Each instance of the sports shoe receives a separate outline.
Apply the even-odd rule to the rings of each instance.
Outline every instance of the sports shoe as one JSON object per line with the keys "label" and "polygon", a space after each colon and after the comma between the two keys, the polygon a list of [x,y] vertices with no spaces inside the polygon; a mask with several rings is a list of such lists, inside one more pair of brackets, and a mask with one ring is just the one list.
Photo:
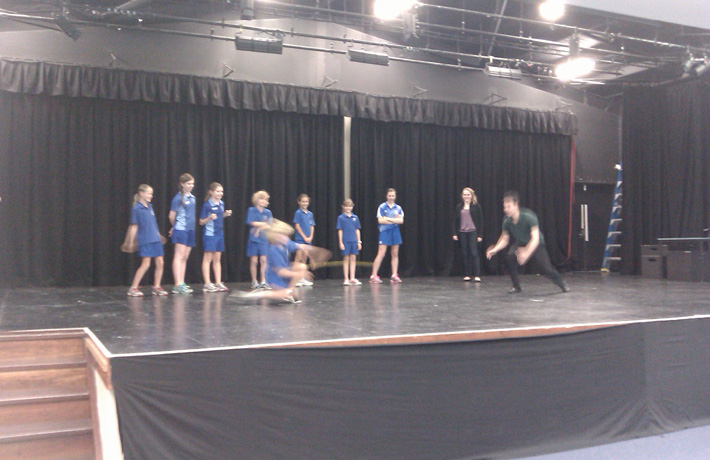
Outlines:
{"label": "sports shoe", "polygon": [[189,294],[193,293],[193,290],[188,286],[184,283],[181,284],[173,287],[172,292],[175,294]]}
{"label": "sports shoe", "polygon": [[152,287],[151,290],[152,295],[157,296],[167,296],[168,294],[168,292],[164,290],[161,286],[156,286],[158,287]]}
{"label": "sports shoe", "polygon": [[259,288],[267,290],[271,290],[272,289],[268,283],[264,282],[259,285]]}
{"label": "sports shoe", "polygon": [[464,276],[463,279],[463,281],[470,281],[471,279],[472,278],[468,276]]}
{"label": "sports shoe", "polygon": [[510,294],[516,294],[521,292],[523,290],[519,287],[513,287],[506,291]]}
{"label": "sports shoe", "polygon": [[128,296],[133,297],[140,297],[144,296],[143,292],[142,292],[136,288],[131,288],[127,293]]}
{"label": "sports shoe", "polygon": [[226,285],[224,285],[221,281],[220,283],[216,283],[215,285],[219,292],[225,292],[229,290]]}
{"label": "sports shoe", "polygon": [[260,284],[258,282],[254,281],[252,281],[250,287],[253,290],[258,289],[260,288]]}
{"label": "sports shoe", "polygon": [[216,285],[215,285],[211,283],[206,283],[203,288],[203,292],[208,292],[210,293],[219,292],[219,290]]}
{"label": "sports shoe", "polygon": [[375,284],[381,284],[382,282],[381,278],[380,277],[376,275],[372,275],[369,280],[370,283]]}
{"label": "sports shoe", "polygon": [[357,279],[352,279],[351,281],[350,279],[350,284],[353,285],[361,285],[362,283]]}
{"label": "sports shoe", "polygon": [[305,285],[302,280],[299,281],[293,286],[297,287],[301,287]]}
{"label": "sports shoe", "polygon": [[293,304],[298,304],[302,302],[302,301],[297,299],[292,296],[286,296],[281,299],[285,302]]}
{"label": "sports shoe", "polygon": [[473,278],[474,282],[478,283],[482,283],[480,282],[482,281],[480,277],[477,276]]}
{"label": "sports shoe", "polygon": [[304,278],[299,282],[302,283],[302,286],[313,286],[313,282],[309,280]]}
{"label": "sports shoe", "polygon": [[342,284],[347,286],[351,285],[351,282],[348,280],[344,280]]}
{"label": "sports shoe", "polygon": [[390,279],[390,282],[393,283],[402,283],[402,281],[398,275],[399,274],[393,274]]}
{"label": "sports shoe", "polygon": [[570,290],[567,284],[563,281],[562,281],[560,286],[559,286],[562,292],[565,293],[570,291]]}

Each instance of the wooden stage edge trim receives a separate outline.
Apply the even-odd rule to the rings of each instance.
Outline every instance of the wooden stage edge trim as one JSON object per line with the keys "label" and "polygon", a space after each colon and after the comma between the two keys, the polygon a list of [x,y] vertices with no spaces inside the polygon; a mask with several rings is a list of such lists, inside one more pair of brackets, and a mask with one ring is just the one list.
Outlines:
{"label": "wooden stage edge trim", "polygon": [[316,347],[340,347],[363,346],[418,344],[475,341],[533,337],[567,334],[616,326],[624,323],[607,323],[587,325],[513,329],[477,331],[450,332],[395,336],[369,337],[316,341],[297,343],[263,345],[258,348],[293,348]]}
{"label": "wooden stage edge trim", "polygon": [[214,351],[248,349],[285,348],[333,347],[356,346],[363,346],[440,343],[466,341],[475,341],[546,336],[568,334],[612,327],[643,323],[706,319],[710,319],[710,315],[692,315],[690,316],[596,323],[576,325],[560,325],[544,327],[452,332],[386,336],[292,342],[230,346],[148,352],[109,354],[108,358],[115,358],[160,355],[208,352]]}

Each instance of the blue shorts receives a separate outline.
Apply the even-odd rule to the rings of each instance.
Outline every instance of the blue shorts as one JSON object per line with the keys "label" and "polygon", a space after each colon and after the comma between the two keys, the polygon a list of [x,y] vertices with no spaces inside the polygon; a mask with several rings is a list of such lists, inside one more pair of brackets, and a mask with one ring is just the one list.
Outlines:
{"label": "blue shorts", "polygon": [[391,230],[380,231],[379,236],[379,240],[378,245],[384,245],[389,246],[398,245],[402,244],[402,240],[399,228],[399,225]]}
{"label": "blue shorts", "polygon": [[189,247],[195,247],[195,234],[194,230],[177,230],[173,229],[171,239],[173,244],[182,244]]}
{"label": "blue shorts", "polygon": [[357,242],[344,242],[343,244],[345,248],[344,250],[341,250],[341,255],[357,255],[359,254],[358,247],[357,248],[358,244]]}
{"label": "blue shorts", "polygon": [[203,252],[224,252],[224,236],[203,236],[202,240],[203,244]]}
{"label": "blue shorts", "polygon": [[246,254],[248,257],[257,256],[266,256],[268,249],[268,242],[257,242],[250,240],[247,243]]}
{"label": "blue shorts", "polygon": [[164,254],[163,249],[163,245],[159,242],[153,242],[155,243],[150,243],[139,246],[139,253],[141,257],[162,257]]}
{"label": "blue shorts", "polygon": [[301,244],[313,245],[312,244],[312,242],[306,243],[300,235],[301,234],[296,233],[294,237],[294,242]]}

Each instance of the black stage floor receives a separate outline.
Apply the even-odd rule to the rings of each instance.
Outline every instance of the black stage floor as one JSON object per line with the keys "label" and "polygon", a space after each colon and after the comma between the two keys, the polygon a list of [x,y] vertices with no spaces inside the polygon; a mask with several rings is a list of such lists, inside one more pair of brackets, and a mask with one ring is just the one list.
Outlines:
{"label": "black stage floor", "polygon": [[[710,284],[653,280],[594,273],[566,275],[571,292],[563,294],[545,278],[529,275],[522,278],[523,292],[514,296],[507,293],[510,283],[508,276],[486,277],[482,284],[464,283],[458,278],[407,278],[402,285],[383,285],[342,286],[338,280],[320,280],[313,287],[301,288],[303,303],[275,305],[264,300],[238,299],[228,293],[196,294],[182,296],[128,298],[125,287],[0,289],[0,331],[86,327],[92,331],[112,355],[119,355],[232,347],[250,347],[296,345],[343,345],[470,340],[555,333],[616,323],[710,315]],[[246,289],[246,283],[229,284],[230,289]]]}

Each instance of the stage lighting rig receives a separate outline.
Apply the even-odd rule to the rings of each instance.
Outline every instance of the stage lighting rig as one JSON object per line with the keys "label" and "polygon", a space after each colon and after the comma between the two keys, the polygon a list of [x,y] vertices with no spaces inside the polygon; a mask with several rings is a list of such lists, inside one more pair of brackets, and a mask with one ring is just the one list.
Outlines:
{"label": "stage lighting rig", "polygon": [[351,62],[357,62],[376,65],[387,66],[389,65],[389,57],[386,53],[381,53],[369,52],[361,50],[348,49],[348,57]]}
{"label": "stage lighting rig", "polygon": [[237,50],[247,51],[276,54],[283,54],[283,40],[279,38],[242,37],[238,35],[235,38],[235,46]]}

